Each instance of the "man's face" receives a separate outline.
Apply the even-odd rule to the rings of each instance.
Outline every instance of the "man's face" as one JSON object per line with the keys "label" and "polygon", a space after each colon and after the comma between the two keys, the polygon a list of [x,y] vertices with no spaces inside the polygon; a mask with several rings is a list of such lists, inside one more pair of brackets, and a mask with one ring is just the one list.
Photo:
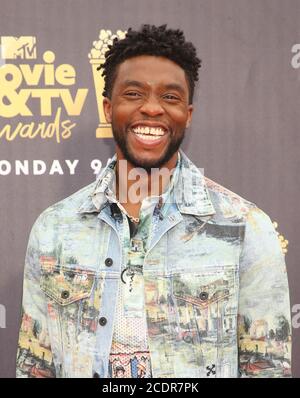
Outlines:
{"label": "man's face", "polygon": [[105,98],[103,104],[107,121],[112,124],[113,133],[117,146],[117,152],[119,159],[127,159],[133,166],[145,168],[148,172],[151,168],[157,168],[166,165],[177,157],[177,151],[184,137],[185,130],[190,124],[193,107],[188,104],[189,90],[184,70],[179,66],[167,58],[148,55],[143,55],[127,59],[118,66],[116,78],[113,87],[111,99]]}

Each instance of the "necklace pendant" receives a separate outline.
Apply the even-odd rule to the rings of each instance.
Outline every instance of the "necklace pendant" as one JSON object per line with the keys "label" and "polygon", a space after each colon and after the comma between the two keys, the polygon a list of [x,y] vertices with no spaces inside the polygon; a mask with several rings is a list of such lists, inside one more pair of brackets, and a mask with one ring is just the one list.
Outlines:
{"label": "necklace pendant", "polygon": [[129,290],[131,293],[133,285],[133,281],[135,273],[134,270],[130,269],[130,267],[127,267],[122,271],[121,276],[121,280],[125,285],[126,283],[124,276],[124,275],[126,271],[126,276],[129,276],[130,278],[129,286]]}
{"label": "necklace pendant", "polygon": [[129,291],[130,292],[132,292],[133,286],[133,284],[134,274],[135,276],[134,271],[132,271],[132,273],[130,275]]}

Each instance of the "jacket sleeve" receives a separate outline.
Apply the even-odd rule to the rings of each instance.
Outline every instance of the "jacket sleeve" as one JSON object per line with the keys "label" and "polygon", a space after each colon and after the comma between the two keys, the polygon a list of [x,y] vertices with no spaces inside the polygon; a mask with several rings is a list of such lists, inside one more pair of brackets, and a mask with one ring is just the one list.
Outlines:
{"label": "jacket sleeve", "polygon": [[19,378],[30,378],[35,377],[39,378],[46,377],[55,377],[55,369],[50,345],[50,341],[47,324],[47,305],[45,297],[40,288],[40,271],[39,230],[39,218],[34,225],[31,232],[26,253],[24,274],[23,287],[22,312],[22,317],[19,335],[17,357],[16,376]]}
{"label": "jacket sleeve", "polygon": [[276,231],[269,217],[260,209],[254,207],[248,212],[240,259],[240,280],[238,321],[239,371],[241,377],[291,377],[291,329],[290,304],[288,282],[284,257]]}

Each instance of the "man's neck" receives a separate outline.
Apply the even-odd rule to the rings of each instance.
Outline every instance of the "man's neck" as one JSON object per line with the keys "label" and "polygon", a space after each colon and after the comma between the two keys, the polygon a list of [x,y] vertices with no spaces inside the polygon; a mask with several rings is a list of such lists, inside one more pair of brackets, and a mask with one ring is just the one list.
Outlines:
{"label": "man's neck", "polygon": [[154,196],[159,196],[164,192],[165,192],[170,182],[171,177],[176,165],[178,157],[178,152],[176,152],[170,160],[158,169],[152,169],[150,173],[147,173],[145,169],[137,168],[128,161],[117,150],[116,177],[116,197],[131,216],[138,217],[142,201],[145,197]]}

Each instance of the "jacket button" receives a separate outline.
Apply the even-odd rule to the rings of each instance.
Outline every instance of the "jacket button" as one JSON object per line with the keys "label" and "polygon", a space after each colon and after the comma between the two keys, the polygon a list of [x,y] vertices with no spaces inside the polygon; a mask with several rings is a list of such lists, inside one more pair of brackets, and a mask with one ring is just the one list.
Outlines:
{"label": "jacket button", "polygon": [[113,264],[113,260],[110,258],[106,258],[105,260],[105,264],[107,267],[111,267]]}
{"label": "jacket button", "polygon": [[107,319],[105,317],[101,317],[99,320],[99,324],[102,326],[105,326],[107,322]]}
{"label": "jacket button", "polygon": [[93,378],[100,378],[100,376],[96,371],[93,375]]}
{"label": "jacket button", "polygon": [[199,295],[200,300],[205,301],[208,299],[208,293],[206,292],[201,292]]}
{"label": "jacket button", "polygon": [[70,295],[69,291],[63,291],[61,294],[61,298],[66,299],[68,299]]}

